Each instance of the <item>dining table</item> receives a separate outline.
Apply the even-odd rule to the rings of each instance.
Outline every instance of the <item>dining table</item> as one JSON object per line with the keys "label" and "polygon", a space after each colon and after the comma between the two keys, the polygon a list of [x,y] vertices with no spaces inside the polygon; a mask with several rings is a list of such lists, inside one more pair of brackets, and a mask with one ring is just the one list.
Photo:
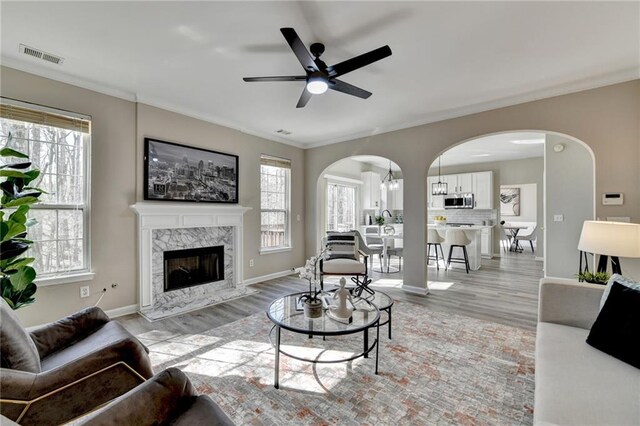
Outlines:
{"label": "dining table", "polygon": [[511,237],[512,241],[509,250],[510,251],[519,253],[523,251],[521,247],[520,248],[516,237],[521,229],[528,229],[528,226],[520,225],[508,225],[504,224],[506,225],[502,225],[502,228],[509,231],[511,233]]}

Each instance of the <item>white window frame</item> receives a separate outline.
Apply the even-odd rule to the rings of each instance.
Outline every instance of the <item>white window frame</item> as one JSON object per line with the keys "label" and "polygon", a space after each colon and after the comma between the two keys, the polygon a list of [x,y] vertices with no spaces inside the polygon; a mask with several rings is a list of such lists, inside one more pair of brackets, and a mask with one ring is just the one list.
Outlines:
{"label": "white window frame", "polygon": [[[259,254],[270,254],[292,251],[291,234],[291,167],[286,169],[285,190],[285,209],[262,209],[262,179],[260,179],[260,220],[259,224],[260,228],[260,245]],[[283,212],[285,216],[285,244],[283,245],[272,247],[262,247],[262,213],[268,213],[270,212]],[[263,159],[268,158],[278,159],[280,158],[265,154],[260,155],[260,178],[262,178],[262,163]],[[280,159],[289,162],[291,165],[291,161],[287,159]]]}
{"label": "white window frame", "polygon": [[326,214],[325,227],[325,231],[328,231],[330,221],[329,210],[329,200],[328,193],[330,185],[345,186],[343,187],[353,188],[354,192],[354,203],[353,207],[354,217],[353,230],[356,230],[358,226],[360,213],[359,209],[360,181],[332,176],[330,177],[326,176],[325,195],[326,203],[325,216]]}
{"label": "white window frame", "polygon": [[[40,287],[84,281],[92,280],[96,274],[92,272],[91,264],[91,162],[91,132],[82,134],[83,153],[84,193],[84,203],[82,207],[59,204],[48,204],[40,203],[29,206],[34,210],[75,210],[79,209],[83,211],[83,269],[66,272],[57,272],[46,274],[38,274],[34,282]],[[91,121],[91,116],[87,115],[6,98],[1,98],[2,103],[9,105],[13,105],[33,110]]]}

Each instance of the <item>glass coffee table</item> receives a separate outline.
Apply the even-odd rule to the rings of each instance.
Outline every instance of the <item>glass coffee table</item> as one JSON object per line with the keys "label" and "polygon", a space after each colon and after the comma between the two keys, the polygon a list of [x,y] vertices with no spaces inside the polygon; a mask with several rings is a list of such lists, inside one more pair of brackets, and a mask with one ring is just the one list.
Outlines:
{"label": "glass coffee table", "polygon": [[[275,348],[275,360],[274,387],[279,389],[280,354],[302,361],[314,363],[332,363],[347,362],[361,357],[368,358],[368,354],[375,349],[375,374],[378,374],[378,364],[380,317],[380,311],[375,304],[365,299],[353,297],[353,301],[356,308],[352,315],[352,319],[349,323],[332,319],[325,311],[321,317],[316,319],[306,318],[301,310],[297,310],[297,299],[305,293],[295,293],[277,299],[271,303],[267,311],[267,316],[274,324],[269,334],[269,338]],[[363,333],[363,348],[361,352],[347,358],[332,360],[311,359],[298,356],[282,350],[281,345],[281,334],[283,329],[287,331],[312,337],[317,336],[341,336],[359,333]],[[369,342],[369,330],[372,326],[376,328],[376,337],[372,343]],[[275,343],[272,337],[275,333]]]}

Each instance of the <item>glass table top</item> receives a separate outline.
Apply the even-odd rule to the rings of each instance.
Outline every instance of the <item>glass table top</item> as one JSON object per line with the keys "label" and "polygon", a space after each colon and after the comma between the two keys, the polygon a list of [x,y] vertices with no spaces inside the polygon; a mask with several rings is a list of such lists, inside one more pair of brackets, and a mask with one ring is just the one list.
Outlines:
{"label": "glass table top", "polygon": [[379,320],[380,316],[378,307],[369,301],[356,297],[352,298],[356,309],[352,314],[352,321],[349,323],[330,318],[325,310],[320,318],[312,319],[305,317],[303,311],[297,309],[297,299],[301,296],[308,293],[302,292],[281,297],[272,302],[267,311],[267,315],[273,323],[281,327],[291,331],[315,335],[341,335],[355,333],[371,327]]}

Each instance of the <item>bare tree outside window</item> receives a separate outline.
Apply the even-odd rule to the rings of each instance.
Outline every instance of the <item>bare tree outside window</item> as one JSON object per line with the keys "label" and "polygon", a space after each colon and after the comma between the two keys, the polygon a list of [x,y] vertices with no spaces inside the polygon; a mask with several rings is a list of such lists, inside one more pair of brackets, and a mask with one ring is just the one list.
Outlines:
{"label": "bare tree outside window", "polygon": [[0,137],[5,144],[9,133],[13,135],[10,147],[28,154],[34,165],[41,170],[41,174],[33,184],[47,192],[40,197],[41,202],[31,207],[30,216],[38,220],[38,225],[29,230],[29,236],[34,242],[29,255],[35,258],[34,267],[37,271],[39,277],[43,277],[83,271],[88,269],[86,257],[87,246],[86,231],[88,208],[87,210],[85,152],[86,134],[80,131],[2,118],[0,122]]}
{"label": "bare tree outside window", "polygon": [[289,233],[290,225],[290,163],[286,160],[276,159],[272,159],[263,156],[261,167],[261,248],[266,249],[285,248],[290,246],[290,237]]}

